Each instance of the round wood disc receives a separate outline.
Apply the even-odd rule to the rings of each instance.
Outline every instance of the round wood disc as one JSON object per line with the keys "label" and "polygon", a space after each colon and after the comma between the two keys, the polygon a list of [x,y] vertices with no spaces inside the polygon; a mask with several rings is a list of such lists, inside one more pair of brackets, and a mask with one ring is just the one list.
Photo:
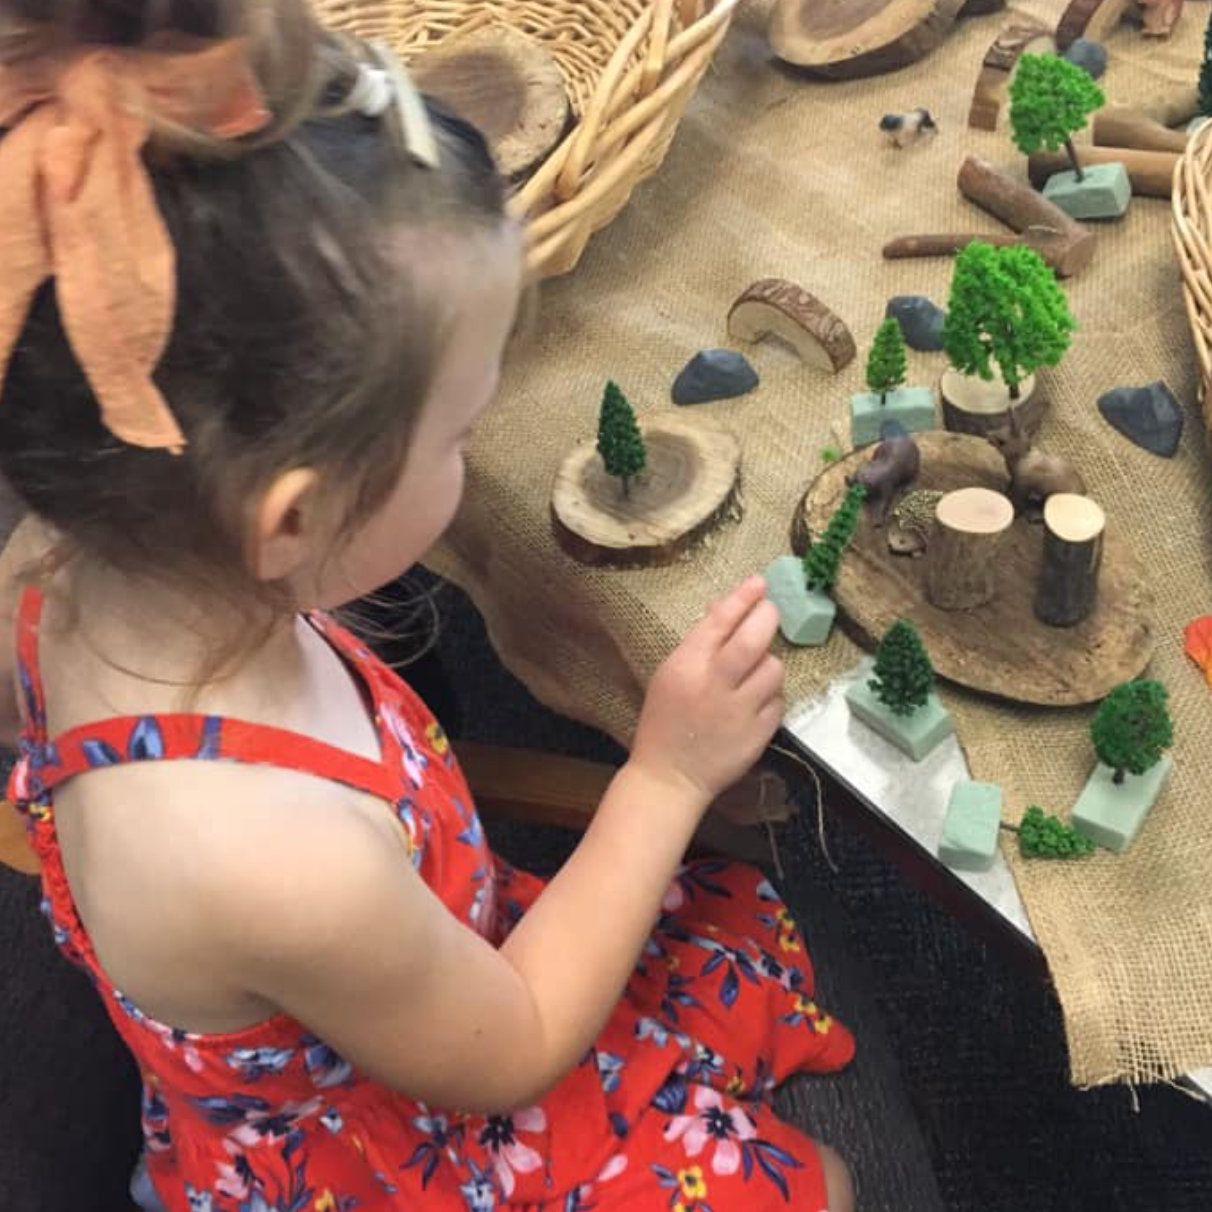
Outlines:
{"label": "round wood disc", "polygon": [[699,416],[692,419],[672,412],[640,421],[648,456],[647,469],[633,480],[627,497],[619,480],[607,474],[593,440],[585,440],[566,459],[558,472],[552,494],[552,523],[559,543],[571,556],[585,563],[621,566],[667,564],[726,518],[739,516],[740,442],[734,434]]}
{"label": "round wood disc", "polygon": [[[986,381],[974,375],[963,375],[949,367],[941,376],[939,388],[945,428],[953,432],[970,434],[980,437],[998,428],[1009,427],[1011,404],[1008,390],[1000,379]],[[1020,400],[1014,403],[1014,413],[1027,436],[1033,437],[1041,425],[1048,410],[1048,403],[1043,393],[1036,391],[1035,375],[1028,375],[1020,384]]]}
{"label": "round wood disc", "polygon": [[[1035,618],[1034,601],[1042,562],[1043,526],[1016,519],[998,552],[998,592],[992,603],[966,611],[943,611],[925,598],[927,561],[897,556],[888,549],[886,531],[874,527],[866,512],[842,561],[834,595],[843,623],[860,642],[874,648],[895,620],[907,617],[917,628],[939,675],[957,684],[1014,701],[1044,706],[1070,706],[1096,702],[1146,668],[1155,642],[1149,616],[1153,603],[1143,566],[1110,523],[1105,539],[1098,603],[1092,615],[1072,629],[1051,628]],[[923,466],[914,487],[950,492],[967,487],[982,487],[1005,493],[1009,483],[1002,460],[985,441],[967,435],[934,432],[916,435]],[[793,547],[802,552],[809,536],[821,533],[846,492],[846,480],[871,454],[864,449],[830,466],[806,492],[792,525]]]}

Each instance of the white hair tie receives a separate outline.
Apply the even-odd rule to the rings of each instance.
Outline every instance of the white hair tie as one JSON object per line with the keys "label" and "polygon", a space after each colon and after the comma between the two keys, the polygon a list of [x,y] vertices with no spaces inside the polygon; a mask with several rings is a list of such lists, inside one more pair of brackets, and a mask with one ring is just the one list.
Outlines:
{"label": "white hair tie", "polygon": [[440,152],[424,100],[401,63],[389,49],[380,44],[372,44],[371,49],[379,65],[360,64],[357,77],[346,103],[356,111],[370,118],[381,118],[394,107],[398,115],[406,151],[415,162],[432,169],[440,166]]}

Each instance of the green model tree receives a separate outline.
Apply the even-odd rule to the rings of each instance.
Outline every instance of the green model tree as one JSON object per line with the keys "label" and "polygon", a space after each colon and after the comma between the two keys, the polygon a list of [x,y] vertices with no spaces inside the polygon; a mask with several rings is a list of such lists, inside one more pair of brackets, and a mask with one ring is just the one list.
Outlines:
{"label": "green model tree", "polygon": [[835,583],[841,558],[854,534],[867,490],[863,484],[855,484],[849,488],[842,503],[831,517],[821,538],[811,545],[804,558],[804,565],[807,587],[815,591],[825,591],[832,588]]}
{"label": "green model tree", "polygon": [[995,363],[1013,401],[1019,399],[1021,381],[1041,366],[1055,366],[1062,359],[1077,325],[1053,273],[1034,250],[1019,246],[995,248],[979,240],[966,245],[956,260],[943,336],[944,349],[955,370],[992,381]]}
{"label": "green model tree", "polygon": [[1201,115],[1212,117],[1212,14],[1210,14],[1205,32],[1203,57],[1199,77],[1199,111]]}
{"label": "green model tree", "polygon": [[873,341],[866,366],[866,379],[869,390],[880,397],[881,405],[885,404],[887,393],[904,384],[907,366],[904,337],[900,324],[896,318],[890,317],[882,322]]}
{"label": "green model tree", "polygon": [[927,703],[935,678],[934,670],[916,629],[908,621],[899,620],[885,634],[877,653],[873,677],[869,683],[877,698],[897,716],[909,716]]}
{"label": "green model tree", "polygon": [[625,496],[630,496],[630,480],[643,471],[647,463],[647,452],[633,410],[620,389],[612,380],[606,384],[600,412],[597,451],[601,455],[607,474],[620,478]]}
{"label": "green model tree", "polygon": [[1164,686],[1157,681],[1138,679],[1115,688],[1100,705],[1091,728],[1091,734],[1099,760],[1114,771],[1114,783],[1123,784],[1126,774],[1142,775],[1155,766],[1173,743],[1173,727],[1168,708],[1168,695]]}
{"label": "green model tree", "polygon": [[1045,813],[1037,806],[1030,806],[1017,829],[1020,851],[1025,858],[1065,859],[1080,857],[1093,853],[1095,847],[1093,842],[1062,822],[1058,817]]}
{"label": "green model tree", "polygon": [[1054,54],[1021,55],[1010,90],[1010,121],[1016,146],[1027,155],[1044,148],[1051,151],[1064,147],[1078,181],[1084,180],[1084,174],[1071,136],[1085,126],[1089,114],[1104,105],[1106,96],[1085,70]]}

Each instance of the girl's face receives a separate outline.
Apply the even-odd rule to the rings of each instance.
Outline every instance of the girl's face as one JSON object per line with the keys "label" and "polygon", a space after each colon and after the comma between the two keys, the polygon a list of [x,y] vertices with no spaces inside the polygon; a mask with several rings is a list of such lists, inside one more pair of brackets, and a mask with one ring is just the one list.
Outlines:
{"label": "girl's face", "polygon": [[318,570],[313,598],[322,609],[335,607],[389,583],[413,565],[437,541],[455,516],[463,491],[465,453],[474,425],[497,393],[502,355],[515,320],[521,285],[522,262],[520,236],[512,226],[506,225],[474,241],[469,251],[433,248],[429,255],[440,264],[441,288],[453,297],[453,319],[428,399],[415,425],[404,466],[390,497],[343,548]]}

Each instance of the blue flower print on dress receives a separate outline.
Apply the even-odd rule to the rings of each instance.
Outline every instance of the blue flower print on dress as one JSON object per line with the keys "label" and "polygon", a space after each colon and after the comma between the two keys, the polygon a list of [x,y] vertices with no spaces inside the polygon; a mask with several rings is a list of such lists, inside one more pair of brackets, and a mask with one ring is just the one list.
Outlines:
{"label": "blue flower print on dress", "polygon": [[96,739],[86,739],[81,742],[81,751],[90,768],[98,768],[121,763],[122,759],[119,753],[105,741]]}
{"label": "blue flower print on dress", "polygon": [[533,1107],[507,1115],[488,1116],[486,1125],[479,1134],[478,1143],[487,1151],[500,1190],[507,1199],[512,1195],[516,1184],[515,1174],[528,1174],[543,1167],[543,1157],[520,1138],[522,1133],[535,1134],[544,1132],[547,1127],[546,1115],[540,1107]]}
{"label": "blue flower print on dress", "polygon": [[209,1192],[201,1191],[186,1182],[186,1189],[187,1205],[189,1212],[214,1212],[213,1195]]}
{"label": "blue flower print on dress", "polygon": [[497,1206],[496,1192],[489,1173],[480,1169],[472,1160],[469,1164],[472,1173],[468,1181],[460,1185],[459,1190],[464,1200],[467,1212],[494,1212]]}
{"label": "blue flower print on dress", "polygon": [[445,1116],[426,1114],[412,1119],[413,1127],[424,1133],[427,1137],[419,1143],[409,1159],[400,1165],[400,1169],[405,1170],[420,1166],[422,1189],[425,1190],[444,1157],[452,1163],[458,1163],[456,1148],[463,1141],[464,1129],[461,1125],[451,1126]]}
{"label": "blue flower print on dress", "polygon": [[207,716],[203,725],[202,733],[195,757],[200,760],[215,760],[221,755],[223,721],[221,717]]}
{"label": "blue flower print on dress", "polygon": [[245,1081],[255,1082],[268,1075],[275,1075],[284,1072],[295,1055],[295,1049],[262,1047],[260,1048],[240,1048],[229,1053],[225,1059],[228,1066],[238,1072]]}
{"label": "blue flower print on dress", "polygon": [[304,1049],[305,1066],[315,1086],[321,1089],[328,1089],[346,1082],[352,1074],[352,1065],[327,1044],[312,1035],[303,1035],[300,1042]]}
{"label": "blue flower print on dress", "polygon": [[684,1050],[689,1051],[692,1045],[690,1038],[684,1034],[669,1028],[658,1020],[650,1017],[645,1016],[638,1019],[635,1028],[636,1036],[640,1041],[650,1039],[659,1047],[665,1047],[671,1040]]}
{"label": "blue flower print on dress", "polygon": [[153,717],[142,717],[137,721],[132,730],[128,746],[128,756],[132,761],[157,760],[163,757],[165,752],[164,738],[158,721]]}
{"label": "blue flower print on dress", "polygon": [[613,1093],[620,1087],[621,1075],[626,1063],[624,1058],[605,1051],[596,1051],[594,1057],[602,1088],[605,1093]]}

